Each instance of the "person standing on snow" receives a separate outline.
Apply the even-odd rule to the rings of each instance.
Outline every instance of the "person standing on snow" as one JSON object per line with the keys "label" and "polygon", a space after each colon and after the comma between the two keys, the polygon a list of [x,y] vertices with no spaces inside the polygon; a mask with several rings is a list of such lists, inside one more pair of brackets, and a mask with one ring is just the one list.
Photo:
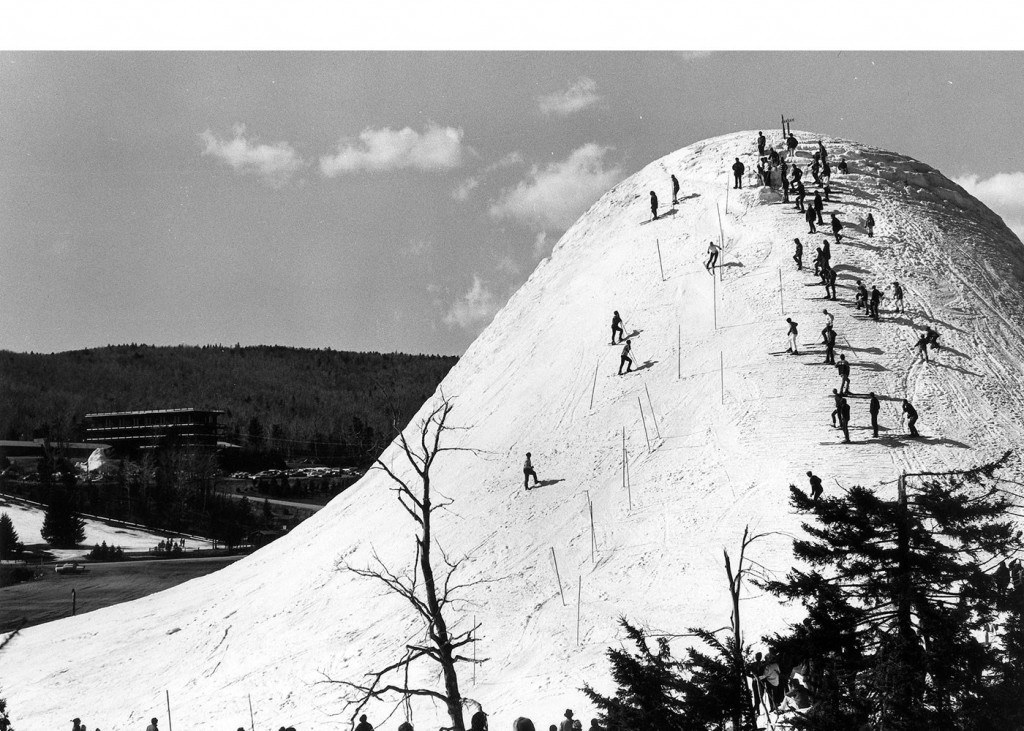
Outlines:
{"label": "person standing on snow", "polygon": [[[829,266],[827,282],[825,286],[826,294],[826,298],[830,299],[834,301],[837,300],[836,288],[837,276],[837,272]],[[829,297],[829,290],[831,290],[831,297]]]}
{"label": "person standing on snow", "polygon": [[797,267],[797,270],[802,270],[803,245],[798,238],[794,238],[795,250],[793,257]]}
{"label": "person standing on snow", "polygon": [[816,213],[814,209],[813,205],[808,205],[805,214],[805,219],[809,226],[809,234],[814,234],[817,232],[815,226]]}
{"label": "person standing on snow", "polygon": [[559,726],[559,731],[574,731],[574,725],[573,712],[571,709],[567,709],[564,713],[564,719]]}
{"label": "person standing on snow", "polygon": [[658,208],[658,199],[653,189],[650,193],[650,203],[652,215],[652,220],[657,220],[658,216],[657,212]]}
{"label": "person standing on snow", "polygon": [[874,392],[870,393],[869,411],[871,419],[871,426],[873,431],[873,435],[876,439],[878,436],[878,416],[880,409],[880,403]]}
{"label": "person standing on snow", "polygon": [[931,345],[933,350],[939,348],[938,341],[939,336],[938,332],[931,327],[926,325],[926,330],[925,334],[926,338],[926,342]]}
{"label": "person standing on snow", "polygon": [[849,429],[850,415],[850,406],[848,402],[845,398],[841,398],[841,401],[839,409],[840,413],[840,423],[844,436],[844,443],[850,443]]}
{"label": "person standing on snow", "polygon": [[848,173],[848,164],[843,157],[837,167],[840,173],[844,175]]}
{"label": "person standing on snow", "polygon": [[823,201],[820,192],[816,192],[813,201],[813,208],[816,214],[816,223],[819,225],[824,225],[822,217],[823,207]]}
{"label": "person standing on snow", "polygon": [[820,478],[812,473],[812,471],[807,471],[811,488],[811,496],[813,501],[816,502],[822,494],[823,492],[822,482]]}
{"label": "person standing on snow", "polygon": [[826,318],[826,325],[834,328],[834,317],[825,307],[822,311]]}
{"label": "person standing on snow", "polygon": [[814,274],[820,276],[822,273],[825,266],[825,258],[822,250],[819,246],[816,250],[816,254],[813,261],[814,265]]}
{"label": "person standing on snow", "polygon": [[787,164],[784,161],[780,163],[780,175],[783,192],[783,204],[790,204],[789,193],[791,185],[789,177]]}
{"label": "person standing on snow", "polygon": [[873,238],[873,230],[875,226],[875,221],[873,215],[869,212],[866,217],[865,224],[869,238]]}
{"label": "person standing on snow", "polygon": [[829,184],[831,176],[831,167],[829,163],[825,160],[822,165],[822,181],[827,188]]}
{"label": "person standing on snow", "polygon": [[618,312],[619,311],[614,311],[611,324],[612,332],[612,337],[611,344],[616,345],[616,333],[618,333],[619,341],[620,343],[624,338],[624,333],[622,325],[622,320]]}
{"label": "person standing on snow", "polygon": [[740,161],[738,157],[737,157],[732,167],[734,178],[734,189],[742,189],[742,179],[745,169],[744,165]]}
{"label": "person standing on snow", "polygon": [[623,366],[627,366],[626,374],[627,373],[631,372],[633,361],[631,357],[631,340],[627,339],[621,354],[620,365],[618,375],[623,375],[622,370]]}
{"label": "person standing on snow", "polygon": [[672,189],[672,202],[675,206],[678,202],[678,195],[680,188],[679,182],[674,174],[671,175]]}
{"label": "person standing on snow", "polygon": [[763,134],[763,132],[759,131],[757,140],[758,156],[761,157],[765,155],[766,138]]}
{"label": "person standing on snow", "polygon": [[920,436],[915,426],[918,419],[918,413],[912,404],[905,398],[902,403],[902,411],[907,417],[907,425],[910,436],[915,438]]}
{"label": "person standing on snow", "polygon": [[818,145],[818,149],[821,160],[823,164],[827,161],[827,152],[823,143],[819,138]]}
{"label": "person standing on snow", "polygon": [[826,324],[826,325],[822,332],[823,337],[823,341],[826,347],[826,351],[824,363],[835,365],[835,360],[834,351],[836,339],[836,333],[831,324]]}
{"label": "person standing on snow", "polygon": [[811,171],[813,180],[816,186],[821,187],[820,168],[820,163],[816,155],[814,160],[811,166]]}
{"label": "person standing on snow", "polygon": [[924,361],[929,363],[929,359],[927,349],[928,343],[926,334],[922,334],[919,338],[915,345]]}
{"label": "person standing on snow", "polygon": [[532,476],[534,480],[534,487],[536,487],[539,481],[536,473],[533,467],[531,457],[531,453],[527,452],[523,469],[524,475],[524,487],[528,490],[530,489],[529,482],[529,478]]}
{"label": "person standing on snow", "polygon": [[884,295],[873,284],[870,296],[870,314],[877,322],[879,319],[879,308],[880,302]]}
{"label": "person standing on snow", "polygon": [[895,304],[895,310],[901,314],[905,313],[903,300],[904,298],[904,293],[902,288],[898,281],[893,281],[893,296]]}
{"label": "person standing on snow", "polygon": [[712,241],[711,241],[707,250],[709,255],[707,262],[705,264],[706,269],[713,274],[713,269],[716,265],[719,253],[719,247]]}
{"label": "person standing on snow", "polygon": [[835,211],[829,215],[831,215],[831,228],[836,240],[837,245],[840,241],[841,236],[840,232],[843,228],[842,224],[839,220]]}
{"label": "person standing on snow", "polygon": [[797,327],[798,323],[794,321],[790,318],[786,318],[786,321],[789,325],[787,334],[789,341],[789,347],[786,351],[793,354],[798,354],[797,339],[798,331]]}
{"label": "person standing on snow", "polygon": [[850,393],[850,365],[847,361],[844,355],[840,355],[840,360],[836,367],[841,378],[841,382],[839,388],[839,394],[844,395]]}
{"label": "person standing on snow", "polygon": [[788,153],[789,158],[792,159],[795,155],[796,150],[798,146],[798,142],[794,135],[791,132],[788,137],[786,142]]}
{"label": "person standing on snow", "polygon": [[842,413],[841,406],[843,400],[837,389],[832,389],[832,394],[834,401],[835,408],[831,414],[831,420],[834,428],[839,428],[838,420]]}
{"label": "person standing on snow", "polygon": [[855,299],[856,309],[864,308],[866,315],[868,311],[868,302],[867,304],[868,293],[865,285],[864,285],[860,279],[856,280],[857,290],[857,294]]}
{"label": "person standing on snow", "polygon": [[799,179],[796,183],[796,204],[795,209],[804,212],[805,210],[804,205],[804,201],[806,197],[806,193],[804,185]]}

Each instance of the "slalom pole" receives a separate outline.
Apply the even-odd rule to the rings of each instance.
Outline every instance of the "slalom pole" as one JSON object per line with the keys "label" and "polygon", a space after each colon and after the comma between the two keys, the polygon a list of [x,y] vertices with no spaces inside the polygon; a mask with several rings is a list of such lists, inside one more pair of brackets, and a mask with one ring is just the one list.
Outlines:
{"label": "slalom pole", "polygon": [[[721,212],[716,202],[716,209],[718,213],[718,217],[720,230],[720,249],[721,251],[722,263],[719,267],[719,277],[723,279],[723,275],[725,256],[724,231],[721,218]],[[728,213],[728,207],[725,212]]]}
{"label": "slalom pole", "polygon": [[[729,182],[729,176],[727,172],[726,176],[727,180],[726,192],[725,209],[726,214],[728,214],[729,191],[730,189]],[[717,202],[716,205],[717,207]]]}
{"label": "slalom pole", "polygon": [[714,324],[714,329],[717,330],[717,285],[712,271],[713,281],[713,302]]}
{"label": "slalom pole", "polygon": [[169,690],[165,690],[167,707],[168,713],[168,731],[172,731],[173,727],[172,725],[171,708],[169,698]]}
{"label": "slalom pole", "polygon": [[724,355],[722,351],[720,351],[720,378],[721,398],[721,402],[724,406]]}
{"label": "slalom pole", "polygon": [[473,621],[473,632],[472,636],[473,650],[473,685],[476,686],[476,671],[477,659],[476,636],[476,617],[474,614]]}
{"label": "slalom pole", "polygon": [[681,380],[681,324],[677,323],[677,380]]}
{"label": "slalom pole", "polygon": [[660,439],[660,430],[657,422],[657,418],[654,412],[653,405],[646,382],[645,383],[645,390],[649,403],[649,408],[652,415],[652,421],[656,431],[656,437]]}
{"label": "slalom pole", "polygon": [[645,434],[645,439],[647,443],[649,454],[651,450],[647,428],[645,419],[642,407],[642,401],[638,395],[638,404]]}
{"label": "slalom pole", "polygon": [[591,532],[592,540],[591,544],[592,552],[592,563],[596,564],[596,536],[594,524],[592,500],[591,502],[588,492],[588,501],[590,520]]}
{"label": "slalom pole", "polygon": [[593,379],[592,390],[590,402],[590,411],[593,407],[594,396],[596,389],[596,380],[598,373],[599,366],[600,362],[600,358],[598,358],[598,362],[595,366],[594,378]]}
{"label": "slalom pole", "polygon": [[578,584],[577,618],[576,629],[577,638],[576,636],[577,646],[580,644],[580,624],[581,602],[582,577],[580,574]]}
{"label": "slalom pole", "polygon": [[248,702],[250,713],[251,727],[251,731],[254,731],[254,717],[252,704],[251,699],[251,694],[248,694]]}
{"label": "slalom pole", "polygon": [[782,281],[781,266],[778,270],[779,274],[780,292],[780,314],[783,315],[785,314],[784,304],[783,297],[783,283]]}
{"label": "slalom pole", "polygon": [[664,275],[662,259],[660,248],[660,241],[656,238],[656,243],[659,261],[659,267],[661,275],[661,281],[664,282]]}
{"label": "slalom pole", "polygon": [[555,548],[551,547],[551,551],[556,575],[556,580],[558,581],[559,589],[563,605],[566,606],[565,601],[564,594],[560,580],[560,577],[557,565],[557,560],[554,549]]}

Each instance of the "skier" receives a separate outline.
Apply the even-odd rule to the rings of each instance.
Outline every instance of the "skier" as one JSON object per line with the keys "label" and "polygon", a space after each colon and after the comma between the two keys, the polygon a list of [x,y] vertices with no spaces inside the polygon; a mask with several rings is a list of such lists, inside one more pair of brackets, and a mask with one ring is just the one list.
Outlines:
{"label": "skier", "polygon": [[873,217],[873,214],[869,212],[867,215],[865,222],[869,238],[873,238],[873,230],[875,226],[875,221]]}
{"label": "skier", "polygon": [[818,145],[818,149],[820,156],[820,158],[823,164],[827,161],[827,152],[821,140],[819,138]]}
{"label": "skier", "polygon": [[822,311],[826,318],[826,325],[830,327],[834,327],[834,317],[825,307]]}
{"label": "skier", "polygon": [[621,355],[620,365],[618,375],[622,376],[622,367],[627,365],[627,373],[631,372],[633,361],[631,357],[631,339],[626,339]]}
{"label": "skier", "polygon": [[840,241],[841,236],[839,232],[843,229],[843,225],[839,220],[836,213],[834,212],[830,214],[831,216],[831,226],[837,245]]}
{"label": "skier", "polygon": [[831,414],[831,419],[834,429],[839,427],[837,420],[841,417],[842,411],[841,407],[843,399],[836,388],[832,389],[832,394],[834,401],[835,408]]}
{"label": "skier", "polygon": [[814,261],[814,274],[821,276],[825,264],[825,259],[821,248],[819,246],[816,250]]}
{"label": "skier", "polygon": [[925,334],[926,338],[926,342],[931,345],[933,350],[939,348],[938,341],[939,336],[938,332],[929,326],[926,326],[926,330]]}
{"label": "skier", "polygon": [[788,333],[789,345],[787,352],[794,354],[798,354],[797,342],[798,328],[797,330],[798,323],[794,321],[790,318],[786,318],[786,321],[789,325]]}
{"label": "skier", "polygon": [[624,333],[622,325],[622,320],[617,310],[614,312],[611,324],[612,332],[612,337],[611,344],[616,345],[616,333],[618,333],[619,343],[624,339]]}
{"label": "skier", "polygon": [[850,443],[849,429],[850,413],[850,406],[848,402],[845,398],[841,398],[840,409],[840,423],[844,436],[844,443]]}
{"label": "skier", "polygon": [[847,163],[843,157],[837,167],[840,173],[844,175],[848,173],[848,167]]}
{"label": "skier", "polygon": [[784,161],[780,163],[780,171],[781,183],[783,191],[783,204],[790,204],[789,193],[791,185],[787,165]]}
{"label": "skier", "polygon": [[564,713],[565,719],[559,724],[559,731],[573,731],[574,724],[573,721],[573,711],[570,709],[566,709]]}
{"label": "skier", "polygon": [[364,714],[360,716],[360,722],[355,726],[355,731],[373,731],[373,727],[367,720],[367,716]]}
{"label": "skier", "polygon": [[796,183],[796,209],[802,212],[805,210],[804,205],[806,194],[805,188],[802,182],[798,180]]}
{"label": "skier", "polygon": [[902,288],[898,281],[893,281],[893,296],[895,303],[895,310],[901,314],[905,312],[903,303],[904,293]]}
{"label": "skier", "polygon": [[795,252],[792,259],[796,262],[797,270],[802,270],[803,245],[798,238],[794,238],[795,248]]}
{"label": "skier", "polygon": [[823,189],[823,196],[825,202],[830,202],[831,188],[827,182]]}
{"label": "skier", "polygon": [[911,437],[918,437],[920,436],[915,426],[918,419],[918,413],[911,403],[905,398],[902,403],[902,410],[907,416],[907,426]]}
{"label": "skier", "polygon": [[673,205],[676,205],[678,201],[678,195],[680,188],[679,182],[674,174],[671,175],[672,189],[672,201]]}
{"label": "skier", "polygon": [[786,142],[788,153],[789,158],[792,159],[795,155],[796,150],[798,145],[798,141],[791,132],[788,137]]}
{"label": "skier", "polygon": [[734,189],[742,189],[742,178],[745,168],[737,156],[732,167],[734,178]]}
{"label": "skier", "polygon": [[713,274],[713,269],[716,265],[719,252],[719,247],[712,241],[711,241],[707,250],[709,255],[707,262],[705,264],[706,269]]}
{"label": "skier", "polygon": [[657,212],[658,206],[658,199],[653,189],[650,193],[650,203],[652,215],[652,220],[657,220],[658,216]]}
{"label": "skier", "polygon": [[825,160],[822,165],[822,172],[821,176],[824,183],[826,187],[829,185],[831,176],[831,167],[829,163]]}
{"label": "skier", "polygon": [[869,409],[871,420],[871,424],[873,431],[873,436],[877,438],[878,436],[878,416],[880,409],[880,403],[874,392],[871,392],[870,396]]}
{"label": "skier", "polygon": [[861,280],[857,280],[858,290],[856,298],[856,303],[857,309],[861,309],[862,306],[866,314],[869,314],[868,292],[866,287]]}
{"label": "skier", "polygon": [[758,134],[757,143],[758,153],[759,157],[765,155],[766,138],[760,130]]}
{"label": "skier", "polygon": [[879,319],[879,308],[880,302],[884,295],[873,284],[870,295],[870,314],[877,322]]}
{"label": "skier", "polygon": [[530,476],[532,476],[534,480],[534,487],[536,487],[539,481],[536,473],[532,465],[531,453],[527,452],[523,469],[524,475],[524,488],[530,490],[529,481]]}
{"label": "skier", "polygon": [[814,209],[813,205],[808,205],[805,214],[805,218],[809,226],[809,234],[814,234],[817,232],[815,226],[816,213]]}
{"label": "skier", "polygon": [[818,225],[824,225],[822,217],[823,205],[823,201],[820,192],[816,191],[813,202],[813,208],[816,213],[816,221]]}
{"label": "skier", "polygon": [[826,350],[824,363],[835,365],[835,358],[834,351],[836,339],[836,333],[831,324],[826,324],[826,325],[822,332],[824,345],[825,344]]}
{"label": "skier", "polygon": [[820,163],[816,156],[811,166],[811,171],[813,180],[817,187],[821,187],[820,168]]}
{"label": "skier", "polygon": [[844,395],[850,393],[850,365],[846,359],[845,355],[840,355],[840,362],[836,366],[838,373],[842,379],[839,387],[839,393]]}
{"label": "skier", "polygon": [[922,358],[925,362],[929,362],[927,347],[928,343],[926,334],[922,334],[919,338],[915,346],[918,350]]}
{"label": "skier", "polygon": [[813,501],[816,502],[823,492],[823,490],[821,478],[813,474],[811,470],[807,472],[811,488],[811,496]]}

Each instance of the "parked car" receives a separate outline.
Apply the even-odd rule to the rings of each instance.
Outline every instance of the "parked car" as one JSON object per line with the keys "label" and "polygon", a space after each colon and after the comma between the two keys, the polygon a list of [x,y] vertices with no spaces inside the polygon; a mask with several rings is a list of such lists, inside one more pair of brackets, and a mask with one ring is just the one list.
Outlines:
{"label": "parked car", "polygon": [[58,574],[77,574],[84,573],[87,569],[82,565],[77,562],[69,562],[62,564],[57,564],[54,571]]}

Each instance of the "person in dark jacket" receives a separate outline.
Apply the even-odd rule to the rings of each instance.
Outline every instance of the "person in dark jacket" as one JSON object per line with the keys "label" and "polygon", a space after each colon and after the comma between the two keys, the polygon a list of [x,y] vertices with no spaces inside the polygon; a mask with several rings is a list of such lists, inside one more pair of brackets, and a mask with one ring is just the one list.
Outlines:
{"label": "person in dark jacket", "polygon": [[785,318],[789,326],[787,334],[789,341],[789,347],[786,351],[794,354],[798,354],[797,338],[798,334],[798,323],[789,318]]}
{"label": "person in dark jacket", "polygon": [[773,148],[770,148],[768,155],[770,164],[773,166],[779,166],[781,161],[780,157],[777,151]]}
{"label": "person in dark jacket", "polygon": [[367,721],[367,717],[365,714],[360,716],[360,722],[355,726],[355,731],[373,731],[373,726]]}
{"label": "person in dark jacket", "polygon": [[823,492],[822,482],[820,478],[812,473],[812,471],[807,471],[811,488],[811,496],[813,501],[816,502]]}
{"label": "person in dark jacket", "polygon": [[633,361],[631,357],[631,340],[627,339],[621,354],[620,365],[618,375],[623,375],[622,370],[623,366],[627,366],[626,374],[627,373],[631,372]]}
{"label": "person in dark jacket", "polygon": [[912,404],[905,398],[902,403],[902,411],[907,417],[907,425],[910,436],[915,438],[920,436],[915,426],[918,419],[918,413]]}
{"label": "person in dark jacket", "polygon": [[532,476],[534,480],[534,486],[536,487],[539,481],[536,473],[533,467],[531,457],[531,453],[527,452],[523,469],[524,475],[524,488],[530,490],[529,481],[530,476]]}
{"label": "person in dark jacket", "polygon": [[823,340],[826,350],[824,363],[835,365],[835,360],[834,351],[836,339],[836,333],[830,322],[822,331]]}
{"label": "person in dark jacket", "polygon": [[842,397],[840,407],[840,423],[844,436],[844,443],[850,443],[849,429],[850,415],[850,406],[848,402],[845,398]]}
{"label": "person in dark jacket", "polygon": [[819,140],[817,144],[818,144],[818,151],[821,160],[823,164],[827,161],[827,153],[826,149],[821,140]]}
{"label": "person in dark jacket", "polygon": [[650,193],[650,204],[652,215],[652,220],[657,220],[658,216],[657,212],[658,208],[658,199],[653,189]]}
{"label": "person in dark jacket", "polygon": [[884,295],[873,284],[870,295],[870,316],[877,321],[879,320],[879,308],[880,302]]}
{"label": "person in dark jacket", "polygon": [[837,389],[832,389],[832,396],[834,400],[834,404],[835,408],[831,414],[831,420],[834,428],[839,428],[839,417],[841,417],[841,408],[843,400]]}
{"label": "person in dark jacket", "polygon": [[[826,297],[834,301],[837,300],[836,288],[837,278],[837,273],[835,269],[829,268],[828,275],[828,280],[825,287],[826,291]],[[829,290],[831,290],[831,297],[829,297]]]}
{"label": "person in dark jacket", "polygon": [[837,167],[840,173],[844,175],[848,173],[848,164],[843,157]]}
{"label": "person in dark jacket", "polygon": [[719,253],[719,249],[718,245],[711,241],[708,248],[708,259],[705,264],[706,269],[713,274],[713,269],[716,265]]}
{"label": "person in dark jacket", "polygon": [[840,355],[840,360],[838,364],[836,364],[837,371],[841,378],[841,382],[839,388],[839,393],[843,395],[850,393],[850,365],[844,355]]}
{"label": "person in dark jacket", "polygon": [[802,181],[796,181],[796,209],[802,212],[805,210],[804,206],[804,202],[806,195],[805,187]]}
{"label": "person in dark jacket", "polygon": [[758,156],[760,157],[765,155],[766,138],[763,134],[763,132],[759,131],[757,140]]}
{"label": "person in dark jacket", "polygon": [[737,157],[732,167],[734,178],[734,188],[738,189],[742,189],[742,179],[745,169],[744,165],[740,161],[738,157]]}
{"label": "person in dark jacket", "polygon": [[831,215],[831,228],[836,240],[837,245],[840,241],[841,236],[840,232],[843,228],[842,224],[839,220],[835,211],[829,215]]}
{"label": "person in dark jacket", "polygon": [[675,206],[678,202],[678,195],[680,188],[679,182],[674,174],[671,175],[672,189],[672,202]]}
{"label": "person in dark jacket", "polygon": [[802,270],[803,245],[798,238],[794,238],[795,250],[793,257],[794,261],[796,262],[797,270]]}
{"label": "person in dark jacket", "polygon": [[805,220],[807,221],[809,228],[809,234],[814,234],[817,232],[815,227],[816,213],[812,205],[808,205],[805,214]]}
{"label": "person in dark jacket", "polygon": [[815,275],[821,275],[824,267],[826,266],[826,261],[821,247],[818,247],[813,261],[814,267],[813,271]]}
{"label": "person in dark jacket", "polygon": [[928,343],[926,334],[921,334],[921,335],[915,345],[924,361],[929,363],[929,359],[927,349]]}
{"label": "person in dark jacket", "polygon": [[813,208],[816,213],[816,221],[818,225],[824,225],[822,216],[823,208],[823,201],[820,192],[816,192],[813,201]]}
{"label": "person in dark jacket", "polygon": [[820,172],[820,162],[816,157],[811,166],[811,170],[812,178],[816,186],[820,187],[821,183]]}
{"label": "person in dark jacket", "polygon": [[903,300],[904,298],[904,293],[902,288],[898,281],[893,281],[893,295],[896,311],[902,314],[905,312]]}
{"label": "person in dark jacket", "polygon": [[875,226],[875,221],[873,215],[869,212],[867,215],[865,222],[869,238],[873,238],[873,230]]}
{"label": "person in dark jacket", "polygon": [[880,403],[875,393],[873,391],[870,395],[869,410],[871,421],[871,425],[874,437],[878,438],[878,416],[880,409]]}
{"label": "person in dark jacket", "polygon": [[858,310],[863,307],[866,315],[868,312],[868,292],[866,287],[860,279],[856,280],[857,288],[857,292],[855,304]]}
{"label": "person in dark jacket", "polygon": [[614,311],[611,324],[612,336],[611,344],[616,345],[616,333],[618,333],[619,343],[624,339],[624,333],[622,325],[622,320],[618,312],[619,311]]}
{"label": "person in dark jacket", "polygon": [[790,203],[789,194],[791,183],[787,165],[784,161],[780,163],[780,176],[783,193],[783,204],[786,204]]}
{"label": "person in dark jacket", "polygon": [[798,146],[798,142],[794,135],[791,132],[788,137],[786,142],[788,153],[789,158],[792,159],[795,155],[796,150]]}
{"label": "person in dark jacket", "polygon": [[999,598],[1001,600],[1005,599],[1006,594],[1010,581],[1010,572],[1005,560],[1000,561],[994,573],[994,577]]}

